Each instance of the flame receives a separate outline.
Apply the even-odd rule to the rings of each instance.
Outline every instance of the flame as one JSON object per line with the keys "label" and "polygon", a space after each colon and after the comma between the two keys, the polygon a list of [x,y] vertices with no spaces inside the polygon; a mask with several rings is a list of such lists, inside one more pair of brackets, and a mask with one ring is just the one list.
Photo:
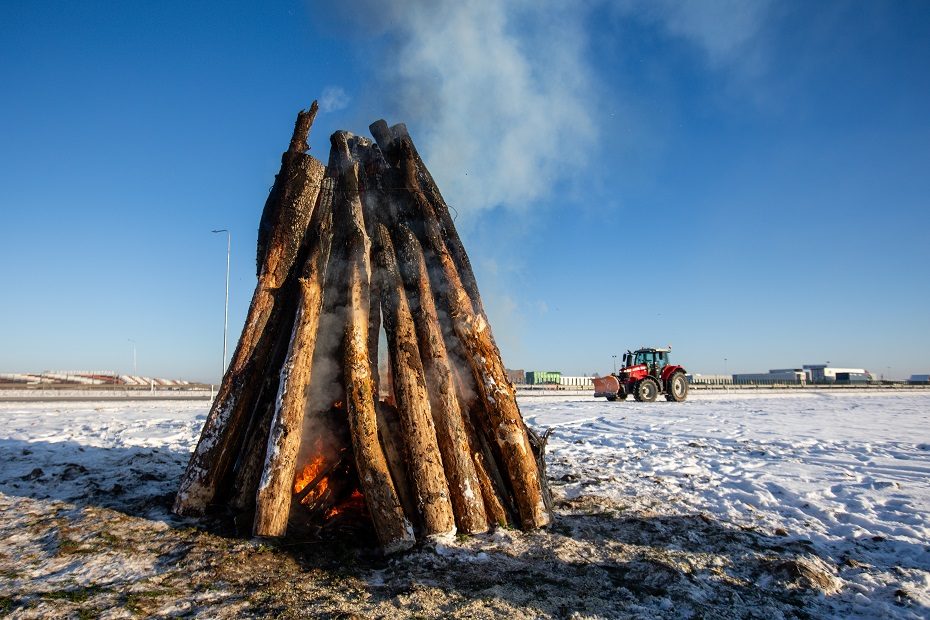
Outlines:
{"label": "flame", "polygon": [[329,489],[329,481],[328,477],[323,477],[317,484],[301,501],[301,504],[311,506],[325,494]]}
{"label": "flame", "polygon": [[357,511],[365,508],[364,495],[356,488],[349,497],[336,506],[334,506],[325,513],[324,518],[328,520],[350,511]]}
{"label": "flame", "polygon": [[[323,470],[326,464],[326,459],[322,454],[318,454],[309,462],[297,476],[294,483],[294,493],[299,493],[305,489],[307,485],[314,481]],[[325,482],[325,479],[320,483]]]}

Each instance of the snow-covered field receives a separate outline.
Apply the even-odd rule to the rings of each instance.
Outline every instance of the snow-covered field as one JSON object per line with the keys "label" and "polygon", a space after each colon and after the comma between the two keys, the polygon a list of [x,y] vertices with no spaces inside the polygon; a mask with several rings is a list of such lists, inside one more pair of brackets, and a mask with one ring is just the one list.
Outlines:
{"label": "snow-covered field", "polygon": [[930,392],[823,392],[693,394],[687,403],[611,403],[582,396],[523,398],[520,406],[530,426],[554,429],[546,456],[558,512],[556,525],[541,533],[506,531],[427,544],[404,556],[385,559],[359,548],[309,543],[290,547],[220,536],[225,532],[171,516],[167,509],[209,405],[203,402],[0,403],[0,613],[18,617],[131,617],[141,615],[339,617],[356,611],[360,617],[749,617],[928,618],[930,607]]}

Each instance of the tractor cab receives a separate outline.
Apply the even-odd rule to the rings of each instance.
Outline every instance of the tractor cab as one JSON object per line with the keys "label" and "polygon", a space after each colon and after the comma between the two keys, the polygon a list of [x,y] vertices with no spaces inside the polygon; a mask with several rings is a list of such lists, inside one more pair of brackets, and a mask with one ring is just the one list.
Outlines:
{"label": "tractor cab", "polygon": [[623,357],[623,367],[626,368],[645,364],[650,370],[655,369],[658,375],[669,363],[669,355],[670,349],[663,349],[645,348],[632,352],[628,351]]}

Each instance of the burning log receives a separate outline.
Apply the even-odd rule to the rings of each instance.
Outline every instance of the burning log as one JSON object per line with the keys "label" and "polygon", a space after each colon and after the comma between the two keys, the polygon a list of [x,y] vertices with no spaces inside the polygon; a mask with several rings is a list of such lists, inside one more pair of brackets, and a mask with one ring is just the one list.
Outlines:
{"label": "burning log", "polygon": [[389,552],[408,548],[415,542],[413,528],[405,516],[396,493],[379,438],[368,344],[369,278],[370,269],[368,240],[363,220],[358,181],[358,162],[353,162],[345,133],[337,132],[332,138],[331,142],[340,166],[337,188],[337,201],[333,211],[343,235],[337,238],[344,243],[349,302],[343,343],[345,378],[349,424],[359,477],[375,530],[384,549]]}
{"label": "burning log", "polygon": [[[248,519],[256,536],[359,532],[359,527],[373,530],[386,553],[409,548],[418,536],[484,532],[492,525],[515,523],[530,529],[550,522],[551,504],[544,472],[545,435],[539,437],[524,425],[487,321],[472,268],[445,203],[403,125],[374,124],[371,128],[379,146],[341,131],[333,135],[327,168],[304,153],[316,106],[298,116],[292,141],[263,213],[259,236],[259,281],[239,344],[181,485],[174,507],[179,514],[201,514],[210,506],[224,506],[238,520]],[[388,367],[379,374],[378,344],[382,326],[386,335]]]}
{"label": "burning log", "polygon": [[389,128],[383,119],[372,124],[369,129],[383,151],[403,140],[408,144],[411,163],[416,175],[418,187],[433,206],[441,227],[442,233],[459,275],[460,279],[472,302],[476,313],[486,317],[471,263],[455,227],[447,205],[442,197],[437,185],[420,157],[409,135],[405,124],[401,123]]}
{"label": "burning log", "polygon": [[249,421],[275,341],[276,331],[282,328],[277,318],[281,311],[276,294],[290,274],[310,218],[325,170],[323,164],[308,154],[307,138],[318,108],[315,101],[310,109],[299,113],[289,148],[282,156],[282,165],[265,205],[260,224],[258,250],[258,281],[240,340],[207,419],[198,444],[185,472],[174,505],[175,513],[200,516],[214,500],[218,489],[224,484],[238,456],[243,434]]}
{"label": "burning log", "polygon": [[312,368],[323,302],[324,280],[330,251],[332,220],[332,179],[326,179],[310,225],[311,234],[310,249],[299,280],[300,292],[296,318],[287,356],[281,370],[277,401],[264,460],[263,472],[256,499],[256,510],[253,533],[258,536],[280,536],[285,534],[291,505],[290,489],[296,468],[308,390],[311,382]]}

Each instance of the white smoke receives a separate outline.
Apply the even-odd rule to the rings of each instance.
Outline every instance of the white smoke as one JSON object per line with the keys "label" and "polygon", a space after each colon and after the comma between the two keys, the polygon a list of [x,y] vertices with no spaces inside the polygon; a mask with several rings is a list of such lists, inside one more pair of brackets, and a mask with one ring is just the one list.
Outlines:
{"label": "white smoke", "polygon": [[328,86],[323,89],[319,102],[321,111],[325,113],[338,111],[346,108],[349,104],[351,99],[343,88],[336,86]]}
{"label": "white smoke", "polygon": [[595,135],[591,112],[589,63],[585,59],[584,13],[572,4],[552,0],[499,2],[492,0],[405,0],[386,3],[373,1],[354,4],[365,31],[387,34],[396,46],[379,67],[381,107],[389,103],[390,122],[405,121],[447,201],[461,214],[498,207],[523,208],[548,195],[554,184],[583,169]]}
{"label": "white smoke", "polygon": [[332,7],[334,11],[350,18],[353,27],[344,31],[389,42],[389,50],[373,59],[377,83],[361,96],[369,100],[364,113],[387,116],[390,123],[405,121],[447,201],[461,214],[472,214],[497,207],[523,209],[551,196],[557,184],[577,179],[600,159],[611,139],[598,139],[595,119],[619,105],[618,75],[595,75],[596,60],[603,49],[603,29],[591,20],[624,19],[651,25],[671,37],[688,40],[703,53],[710,67],[749,69],[758,64],[760,33],[772,14],[772,0],[580,0],[572,3],[549,0],[361,0]]}
{"label": "white smoke", "polygon": [[671,35],[689,41],[701,51],[712,66],[717,67],[738,68],[753,73],[761,67],[759,36],[768,21],[773,18],[773,0],[620,0],[612,5],[621,15],[638,18],[657,24]]}

